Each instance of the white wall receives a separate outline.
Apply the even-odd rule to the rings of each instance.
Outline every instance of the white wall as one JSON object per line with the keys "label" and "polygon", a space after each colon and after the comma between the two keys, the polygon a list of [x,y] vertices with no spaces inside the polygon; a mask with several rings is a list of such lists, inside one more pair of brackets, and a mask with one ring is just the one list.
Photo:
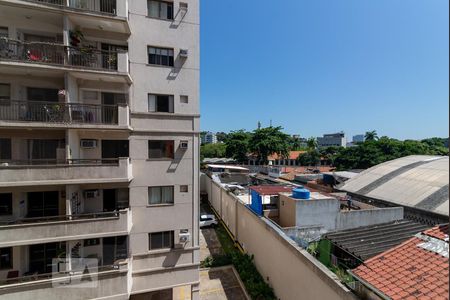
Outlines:
{"label": "white wall", "polygon": [[348,288],[341,284],[336,276],[308,253],[293,242],[272,222],[258,216],[249,209],[234,195],[224,190],[204,174],[205,178],[201,190],[208,192],[208,199],[230,230],[234,237],[249,255],[254,255],[254,262],[258,270],[269,285],[272,286],[278,299],[357,299]]}

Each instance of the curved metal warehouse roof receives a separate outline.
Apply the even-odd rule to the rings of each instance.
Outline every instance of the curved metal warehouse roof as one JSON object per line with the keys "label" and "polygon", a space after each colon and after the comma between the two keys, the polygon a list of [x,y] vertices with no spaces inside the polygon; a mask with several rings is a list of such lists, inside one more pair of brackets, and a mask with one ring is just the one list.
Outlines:
{"label": "curved metal warehouse roof", "polygon": [[359,195],[382,200],[401,205],[425,210],[444,215],[449,215],[449,156],[432,156],[414,155],[397,159],[380,164],[366,170],[345,182],[345,184],[339,189]]}

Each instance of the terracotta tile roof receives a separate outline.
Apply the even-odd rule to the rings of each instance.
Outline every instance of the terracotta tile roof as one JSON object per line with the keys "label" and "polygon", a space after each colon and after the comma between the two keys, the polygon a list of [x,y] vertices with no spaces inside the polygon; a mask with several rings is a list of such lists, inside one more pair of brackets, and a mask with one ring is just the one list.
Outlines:
{"label": "terracotta tile roof", "polygon": [[[288,159],[292,159],[293,160],[297,159],[299,155],[304,153],[307,151],[291,151],[290,150]],[[269,156],[268,155],[268,160],[269,160],[284,159],[276,154],[276,153]]]}
{"label": "terracotta tile roof", "polygon": [[[446,256],[430,250],[427,250],[420,246],[424,243],[424,239],[419,236],[416,236],[399,245],[368,260],[364,264],[353,270],[353,274],[372,285],[376,289],[394,300],[399,299],[448,299],[449,286],[449,263],[448,252]],[[427,236],[442,236],[442,232],[440,228],[436,227],[424,232]]]}
{"label": "terracotta tile roof", "polygon": [[445,240],[443,239],[448,238],[449,229],[449,225],[447,224],[445,225],[437,226],[423,232],[426,235],[437,238],[438,239]]}
{"label": "terracotta tile roof", "polygon": [[278,195],[278,193],[283,192],[291,192],[294,187],[293,186],[277,185],[260,185],[258,186],[251,186],[249,187],[250,189],[255,191],[261,195]]}

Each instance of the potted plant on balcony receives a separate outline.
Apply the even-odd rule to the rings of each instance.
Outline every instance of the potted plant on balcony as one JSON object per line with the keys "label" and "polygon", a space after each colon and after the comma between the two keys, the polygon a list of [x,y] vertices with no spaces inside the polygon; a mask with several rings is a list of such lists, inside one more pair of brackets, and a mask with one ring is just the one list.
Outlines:
{"label": "potted plant on balcony", "polygon": [[71,46],[75,47],[79,47],[80,43],[84,40],[84,36],[80,29],[76,29],[72,31],[69,31],[70,43]]}

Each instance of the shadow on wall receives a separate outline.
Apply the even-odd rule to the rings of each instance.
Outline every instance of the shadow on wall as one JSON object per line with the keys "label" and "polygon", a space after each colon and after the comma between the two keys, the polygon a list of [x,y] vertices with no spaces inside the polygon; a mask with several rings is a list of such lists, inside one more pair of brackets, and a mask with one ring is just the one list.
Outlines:
{"label": "shadow on wall", "polygon": [[178,167],[178,166],[182,159],[186,151],[182,149],[181,150],[179,146],[174,154],[174,158],[171,162],[168,169],[167,168],[167,173],[174,173]]}
{"label": "shadow on wall", "polygon": [[173,267],[177,264],[179,259],[181,255],[181,252],[179,251],[172,251],[166,255],[164,260],[162,264],[163,267]]}
{"label": "shadow on wall", "polygon": [[170,28],[172,29],[176,29],[179,27],[183,20],[187,12],[187,7],[185,8],[179,8],[172,21],[170,24]]}
{"label": "shadow on wall", "polygon": [[174,63],[174,67],[172,67],[170,72],[166,78],[168,80],[175,80],[181,70],[187,59],[188,58],[182,57],[181,58],[180,54],[179,52],[177,56],[175,59]]}

